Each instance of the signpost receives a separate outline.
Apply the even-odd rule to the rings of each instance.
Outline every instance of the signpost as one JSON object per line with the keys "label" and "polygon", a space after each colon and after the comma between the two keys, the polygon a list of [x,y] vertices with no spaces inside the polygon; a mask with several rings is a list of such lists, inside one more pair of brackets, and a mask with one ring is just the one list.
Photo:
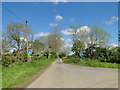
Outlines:
{"label": "signpost", "polygon": [[32,54],[32,50],[29,49],[28,52],[28,54]]}
{"label": "signpost", "polygon": [[28,52],[28,58],[29,60],[27,61],[31,62],[31,58],[30,54],[32,54],[32,50],[29,49]]}
{"label": "signpost", "polygon": [[82,51],[80,54],[81,55],[83,55]]}

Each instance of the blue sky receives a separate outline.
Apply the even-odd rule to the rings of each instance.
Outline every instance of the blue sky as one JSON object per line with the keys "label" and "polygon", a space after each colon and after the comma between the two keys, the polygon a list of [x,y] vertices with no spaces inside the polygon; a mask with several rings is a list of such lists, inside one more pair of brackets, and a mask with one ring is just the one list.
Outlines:
{"label": "blue sky", "polygon": [[[72,25],[79,24],[77,23],[82,23],[82,25],[87,25],[92,26],[93,24],[97,24],[99,25],[108,32],[113,35],[112,36],[111,43],[118,44],[118,38],[117,40],[118,34],[118,24],[117,20],[118,16],[118,3],[116,2],[98,2],[100,3],[94,2],[70,2],[62,3],[44,2],[28,2],[24,3],[20,2],[16,3],[10,2],[11,3],[4,2],[3,5],[4,6],[8,8],[12,11],[23,20],[27,19],[28,21],[28,26],[29,24],[32,28],[35,34],[37,34],[41,35],[41,33],[45,35],[52,29],[52,26],[58,24],[56,25],[60,26],[62,31],[67,29]],[[19,22],[24,23],[23,21],[19,19],[9,12],[4,8],[2,10],[3,20],[2,27],[4,32],[6,26],[11,22]],[[70,38],[69,36],[64,34],[63,37],[66,40]],[[70,44],[69,42],[68,44]]]}

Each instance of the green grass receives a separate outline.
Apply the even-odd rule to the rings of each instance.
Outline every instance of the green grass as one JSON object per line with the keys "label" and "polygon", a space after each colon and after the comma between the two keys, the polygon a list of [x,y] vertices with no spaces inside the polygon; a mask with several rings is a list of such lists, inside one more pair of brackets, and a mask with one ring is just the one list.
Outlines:
{"label": "green grass", "polygon": [[5,67],[7,68],[4,67],[2,71],[3,71],[2,82],[2,88],[15,88],[19,86],[20,84],[24,82],[34,74],[35,74],[46,67],[50,65],[54,60],[55,59],[51,59],[47,60],[48,59],[44,60],[46,59],[42,60],[35,60],[30,63],[26,63],[21,65],[15,65],[11,67]]}
{"label": "green grass", "polygon": [[101,62],[92,60],[90,61],[83,61],[80,63],[76,65],[86,66],[95,67],[110,68],[118,68],[118,64],[114,63]]}
{"label": "green grass", "polygon": [[[65,63],[77,65],[84,66],[97,67],[104,68],[120,68],[119,65],[120,67],[120,64],[115,63],[101,62],[97,60],[82,60],[77,63],[75,63],[71,61],[73,58],[71,59],[64,59],[63,62]],[[75,61],[75,60],[74,59],[74,61]]]}
{"label": "green grass", "polygon": [[0,64],[0,90],[1,90],[2,86],[2,68]]}

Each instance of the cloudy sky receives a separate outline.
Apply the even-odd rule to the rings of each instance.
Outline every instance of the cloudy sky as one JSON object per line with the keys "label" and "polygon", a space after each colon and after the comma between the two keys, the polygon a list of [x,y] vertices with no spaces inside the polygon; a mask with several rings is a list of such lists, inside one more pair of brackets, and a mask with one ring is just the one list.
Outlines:
{"label": "cloudy sky", "polygon": [[[27,19],[28,21],[28,26],[29,24],[32,28],[34,32],[36,37],[41,36],[45,36],[49,34],[49,32],[53,27],[58,25],[61,29],[61,33],[63,34],[63,38],[69,47],[71,44],[70,33],[67,32],[67,28],[68,30],[70,26],[75,25],[80,23],[83,25],[92,27],[94,23],[99,25],[108,32],[113,35],[112,36],[111,43],[114,45],[118,44],[118,38],[117,40],[118,30],[118,3],[116,2],[105,2],[101,3],[89,2],[67,2],[67,0],[62,0],[65,2],[61,3],[57,2],[60,0],[51,0],[54,2],[27,2],[21,3],[23,2],[15,3],[3,3],[3,6],[9,8],[15,15],[14,15],[9,11],[5,9],[7,8],[3,8],[3,14],[2,12],[3,18],[3,30],[7,29],[6,28],[6,25],[10,23],[11,22],[19,22],[24,23],[24,20]],[[15,14],[16,15],[18,16],[16,18]]]}

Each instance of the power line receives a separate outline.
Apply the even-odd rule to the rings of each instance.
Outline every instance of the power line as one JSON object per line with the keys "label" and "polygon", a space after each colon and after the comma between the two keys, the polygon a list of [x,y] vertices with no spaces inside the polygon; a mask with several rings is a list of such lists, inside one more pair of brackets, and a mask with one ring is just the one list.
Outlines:
{"label": "power line", "polygon": [[19,20],[24,21],[21,17],[17,16],[16,14],[6,7],[2,5],[2,7],[3,7],[12,14],[19,19]]}

